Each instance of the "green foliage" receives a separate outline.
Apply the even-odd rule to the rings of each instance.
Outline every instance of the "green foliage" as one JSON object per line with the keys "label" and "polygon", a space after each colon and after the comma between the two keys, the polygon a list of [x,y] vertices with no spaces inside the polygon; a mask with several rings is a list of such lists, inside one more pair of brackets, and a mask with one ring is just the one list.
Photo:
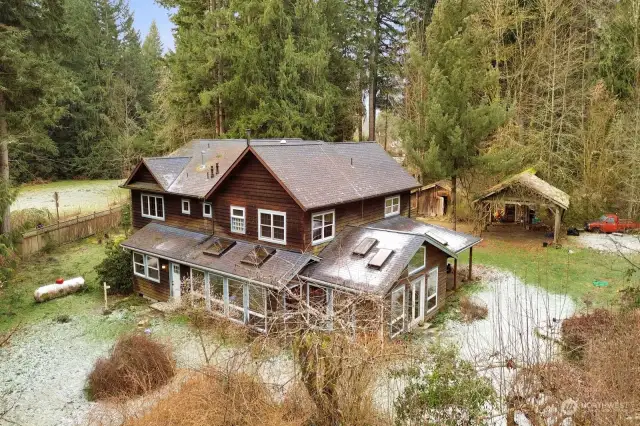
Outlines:
{"label": "green foliage", "polygon": [[133,278],[132,257],[130,252],[121,248],[118,244],[123,240],[119,239],[117,240],[107,240],[105,247],[105,252],[106,256],[102,262],[95,268],[100,283],[105,282],[111,287],[110,291],[113,293],[124,294],[131,293],[133,288]]}
{"label": "green foliage", "polygon": [[[498,73],[485,53],[489,41],[487,29],[482,26],[479,14],[479,5],[477,1],[446,0],[437,3],[431,23],[423,33],[418,31],[411,42],[407,64],[410,77],[409,87],[412,102],[405,115],[404,140],[407,153],[411,161],[424,176],[432,179],[459,175],[474,163],[480,144],[503,123],[506,117],[505,107],[499,96]],[[422,47],[423,43],[430,47],[425,51]]]}
{"label": "green foliage", "polygon": [[125,230],[125,234],[128,234],[131,228],[132,224],[132,212],[131,205],[132,204],[128,203],[122,206],[121,215],[121,227]]}
{"label": "green foliage", "polygon": [[442,425],[481,424],[488,413],[489,407],[496,402],[496,394],[488,378],[480,377],[471,363],[460,359],[456,348],[437,344],[432,346],[430,352],[432,359],[424,366],[424,370],[420,368],[411,368],[404,370],[399,375],[409,382],[395,402],[395,407],[397,416],[396,425]]}

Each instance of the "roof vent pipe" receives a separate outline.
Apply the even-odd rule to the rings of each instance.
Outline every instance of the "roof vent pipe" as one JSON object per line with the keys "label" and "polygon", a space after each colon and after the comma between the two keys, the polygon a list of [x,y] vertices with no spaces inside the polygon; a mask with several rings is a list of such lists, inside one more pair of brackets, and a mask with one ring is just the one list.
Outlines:
{"label": "roof vent pipe", "polygon": [[214,176],[214,167],[212,164],[210,167],[210,174],[213,179]]}
{"label": "roof vent pipe", "polygon": [[203,166],[205,165],[204,158],[205,151],[203,151],[205,150],[201,151],[201,165]]}
{"label": "roof vent pipe", "polygon": [[216,162],[215,169],[216,175],[220,174],[219,173],[219,163]]}
{"label": "roof vent pipe", "polygon": [[207,180],[209,180],[209,173],[207,170]]}
{"label": "roof vent pipe", "polygon": [[353,159],[351,156],[350,160],[350,164],[353,168]]}
{"label": "roof vent pipe", "polygon": [[246,137],[247,142],[247,146],[250,146],[251,133],[251,129],[246,129],[247,139]]}

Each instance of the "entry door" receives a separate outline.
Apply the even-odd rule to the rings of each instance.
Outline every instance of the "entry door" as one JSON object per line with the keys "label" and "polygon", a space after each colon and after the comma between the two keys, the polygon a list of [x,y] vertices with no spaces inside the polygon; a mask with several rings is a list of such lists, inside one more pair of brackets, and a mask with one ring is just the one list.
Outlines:
{"label": "entry door", "polygon": [[424,319],[425,286],[425,278],[426,277],[422,276],[411,283],[411,326],[414,327]]}
{"label": "entry door", "polygon": [[171,263],[171,285],[170,292],[173,299],[178,302],[180,301],[181,293],[181,279],[180,264]]}

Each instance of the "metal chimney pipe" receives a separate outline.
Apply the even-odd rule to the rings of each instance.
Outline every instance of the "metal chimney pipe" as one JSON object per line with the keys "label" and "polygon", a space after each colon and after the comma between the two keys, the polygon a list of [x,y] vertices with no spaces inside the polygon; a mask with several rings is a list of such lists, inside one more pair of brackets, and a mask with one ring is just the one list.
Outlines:
{"label": "metal chimney pipe", "polygon": [[216,162],[216,163],[215,167],[216,175],[219,174],[219,163]]}
{"label": "metal chimney pipe", "polygon": [[212,178],[215,176],[214,172],[214,168],[212,164],[210,167],[210,174]]}
{"label": "metal chimney pipe", "polygon": [[251,129],[246,129],[247,139],[246,137],[247,141],[247,146],[251,145],[250,144],[251,136]]}
{"label": "metal chimney pipe", "polygon": [[205,165],[204,158],[205,151],[203,151],[205,150],[201,151],[201,165],[203,166]]}

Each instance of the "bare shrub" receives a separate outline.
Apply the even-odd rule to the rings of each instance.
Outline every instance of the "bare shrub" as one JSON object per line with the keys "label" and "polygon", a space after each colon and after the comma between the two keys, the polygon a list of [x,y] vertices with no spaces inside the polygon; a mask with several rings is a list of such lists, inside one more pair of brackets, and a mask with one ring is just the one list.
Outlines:
{"label": "bare shrub", "polygon": [[141,334],[132,334],[120,338],[113,347],[111,354],[108,358],[101,358],[96,361],[94,368],[88,378],[88,385],[93,399],[125,398],[143,394],[166,384],[175,375],[175,361],[169,347]]}
{"label": "bare shrub", "polygon": [[561,328],[562,340],[568,355],[574,359],[578,359],[582,357],[585,347],[588,341],[600,338],[603,334],[608,333],[613,325],[615,317],[610,311],[603,309],[598,309],[591,313],[575,316],[564,320]]}
{"label": "bare shrub", "polygon": [[224,374],[214,369],[207,369],[187,381],[179,391],[162,400],[143,417],[126,421],[124,425],[131,426],[161,425],[194,426],[207,425],[234,426],[253,425],[276,426],[294,426],[307,424],[308,420],[304,411],[295,411],[283,404],[278,404],[273,401],[267,388],[253,377],[242,373]]}
{"label": "bare shrub", "polygon": [[[640,310],[620,313],[603,312],[575,317],[568,327],[578,339],[582,341],[580,362],[562,360],[532,367],[519,373],[518,388],[510,397],[511,412],[520,411],[535,424],[543,424],[537,420],[544,419],[549,424],[566,424],[570,417],[572,424],[597,425],[637,425],[640,412],[640,384],[637,380],[640,370],[640,346],[636,344],[640,338]],[[589,318],[594,322],[589,324]]]}
{"label": "bare shrub", "polygon": [[460,299],[460,311],[463,322],[469,323],[477,320],[484,319],[488,316],[488,310],[487,306],[482,303],[475,300],[467,296],[462,296]]}

